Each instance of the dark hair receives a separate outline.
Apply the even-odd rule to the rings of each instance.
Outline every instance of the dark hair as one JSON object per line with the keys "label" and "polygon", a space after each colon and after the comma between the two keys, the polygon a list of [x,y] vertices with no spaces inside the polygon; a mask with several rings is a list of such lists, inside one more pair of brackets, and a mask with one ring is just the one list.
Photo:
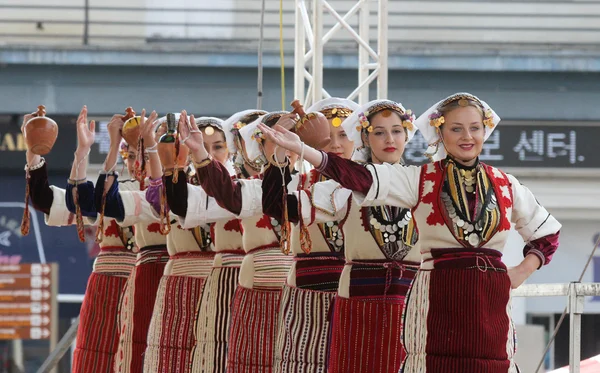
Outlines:
{"label": "dark hair", "polygon": [[[371,113],[367,116],[367,120],[371,123],[373,118],[378,114],[382,114],[383,117],[387,117],[393,114],[395,114],[399,117],[402,122],[403,119],[402,114],[399,112],[395,110],[391,109],[384,109],[382,110],[376,111],[372,113]],[[404,131],[408,140],[408,130],[407,128],[403,126]],[[368,132],[365,128],[363,130],[368,137]]]}
{"label": "dark hair", "polygon": [[268,114],[267,114],[263,117],[261,122],[267,126],[272,128],[283,115],[289,114],[289,112],[287,111],[278,111],[276,112],[272,112]]}
{"label": "dark hair", "polygon": [[261,115],[265,115],[266,113],[267,112],[260,111],[256,111],[248,114],[239,119],[239,122],[244,123],[242,124],[247,125],[253,122],[258,119]]}

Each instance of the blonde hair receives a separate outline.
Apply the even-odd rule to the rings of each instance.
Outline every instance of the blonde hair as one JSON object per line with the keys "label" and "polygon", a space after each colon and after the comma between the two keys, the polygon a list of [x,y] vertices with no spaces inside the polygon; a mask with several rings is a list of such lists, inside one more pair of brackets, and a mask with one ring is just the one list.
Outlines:
{"label": "blonde hair", "polygon": [[448,102],[443,102],[437,110],[440,114],[444,116],[450,112],[459,108],[464,107],[473,107],[477,109],[483,119],[485,119],[485,115],[483,105],[478,101],[472,98],[466,97],[462,97],[455,99]]}

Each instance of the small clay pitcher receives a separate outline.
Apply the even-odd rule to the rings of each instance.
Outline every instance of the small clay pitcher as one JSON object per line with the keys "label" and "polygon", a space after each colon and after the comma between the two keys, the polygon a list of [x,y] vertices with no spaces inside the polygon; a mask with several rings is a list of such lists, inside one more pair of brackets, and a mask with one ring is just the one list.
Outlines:
{"label": "small clay pitcher", "polygon": [[161,163],[165,169],[173,168],[175,163],[175,145],[177,137],[177,121],[175,115],[172,113],[168,113],[166,116],[167,132],[161,136],[158,142],[158,151]]}
{"label": "small clay pitcher", "polygon": [[44,156],[49,153],[56,141],[58,134],[58,124],[53,120],[45,116],[46,113],[45,106],[40,105],[34,117],[27,121],[25,125],[24,132],[25,141],[28,148],[32,153]]}
{"label": "small clay pitcher", "polygon": [[138,141],[140,134],[140,126],[141,116],[135,116],[135,112],[130,106],[126,110],[126,114],[122,118],[124,122],[123,127],[121,131],[123,139],[130,145],[137,147]]}
{"label": "small clay pitcher", "polygon": [[329,124],[327,119],[323,114],[318,112],[310,113],[306,114],[299,100],[295,100],[290,104],[293,108],[293,112],[299,115],[300,119],[296,125],[295,131],[303,142],[316,149],[321,149],[328,145],[331,141]]}

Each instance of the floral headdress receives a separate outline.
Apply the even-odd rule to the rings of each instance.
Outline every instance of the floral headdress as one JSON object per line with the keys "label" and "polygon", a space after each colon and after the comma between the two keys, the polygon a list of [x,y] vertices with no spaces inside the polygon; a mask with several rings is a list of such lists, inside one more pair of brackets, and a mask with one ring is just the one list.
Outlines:
{"label": "floral headdress", "polygon": [[466,107],[470,105],[470,102],[475,102],[478,107],[482,110],[483,116],[483,124],[487,127],[491,129],[495,127],[494,114],[490,107],[485,108],[483,103],[475,96],[465,93],[460,93],[451,96],[441,102],[433,112],[428,116],[430,125],[434,127],[438,128],[445,123],[445,119],[443,115],[440,111],[440,109],[449,104],[455,102],[461,107]]}
{"label": "floral headdress", "polygon": [[413,131],[414,127],[413,123],[416,118],[411,110],[406,110],[401,104],[387,100],[379,100],[367,110],[358,114],[360,124],[356,126],[356,130],[360,131],[364,130],[371,133],[374,129],[368,120],[368,117],[387,110],[392,111],[397,113],[402,121],[402,126],[409,131]]}
{"label": "floral headdress", "polygon": [[440,101],[431,107],[424,113],[416,119],[415,124],[419,129],[427,142],[430,149],[424,154],[433,161],[437,161],[446,158],[446,152],[441,143],[440,126],[445,123],[445,119],[440,110],[450,103],[455,102],[462,107],[468,106],[473,102],[482,110],[485,129],[484,141],[488,139],[499,123],[501,119],[486,102],[469,93],[456,93]]}
{"label": "floral headdress", "polygon": [[202,130],[205,134],[209,136],[215,133],[215,129],[220,131],[224,133],[223,122],[221,119],[214,117],[201,117],[195,119],[196,124],[199,130]]}
{"label": "floral headdress", "polygon": [[394,112],[401,118],[402,126],[406,129],[407,135],[407,142],[411,140],[418,129],[414,124],[415,117],[411,110],[407,110],[400,103],[389,100],[374,100],[361,107],[345,120],[342,125],[350,140],[354,142],[355,151],[352,158],[357,161],[364,162],[368,160],[369,151],[364,147],[361,134],[373,131],[373,127],[367,118],[380,112]]}

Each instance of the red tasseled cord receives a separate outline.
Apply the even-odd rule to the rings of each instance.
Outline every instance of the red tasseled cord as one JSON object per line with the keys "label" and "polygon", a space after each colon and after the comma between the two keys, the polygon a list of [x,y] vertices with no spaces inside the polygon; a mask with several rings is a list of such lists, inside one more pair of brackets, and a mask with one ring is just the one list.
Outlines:
{"label": "red tasseled cord", "polygon": [[74,204],[75,202],[76,210],[76,225],[79,239],[81,242],[85,242],[85,236],[83,220],[81,209],[78,200],[78,191],[77,184],[76,184],[73,190]]}
{"label": "red tasseled cord", "polygon": [[167,203],[166,188],[164,184],[160,186],[161,190],[160,195],[160,233],[163,235],[167,235],[171,230],[171,225],[170,221],[169,212],[167,209]]}
{"label": "red tasseled cord", "polygon": [[179,127],[179,122],[178,120],[177,127],[177,131],[175,135],[176,136],[174,150],[174,170],[172,180],[174,184],[178,184],[178,179],[177,164],[180,151]]}
{"label": "red tasseled cord", "polygon": [[138,180],[140,184],[140,190],[145,190],[146,168],[146,161],[144,155],[144,140],[140,137],[138,141],[138,153],[136,161],[136,175]]}
{"label": "red tasseled cord", "polygon": [[25,177],[26,179],[25,202],[25,206],[24,213],[22,218],[21,227],[21,232],[22,236],[28,236],[30,229],[30,219],[29,204],[30,190],[29,181],[30,177],[28,168],[26,169],[26,173]]}
{"label": "red tasseled cord", "polygon": [[[302,251],[307,254],[310,254],[312,247],[312,241],[307,227],[303,220],[302,211],[302,202],[301,193],[298,193],[298,210],[300,233],[300,243]],[[306,175],[300,175],[300,180],[298,184],[297,190],[301,191],[305,183],[306,179]]]}
{"label": "red tasseled cord", "polygon": [[[103,186],[103,190],[100,208],[99,215],[99,221],[97,226],[96,233],[95,242],[99,243],[103,240],[104,232],[104,221],[106,198],[107,192],[104,184]],[[104,183],[106,183],[106,179],[105,178]],[[77,203],[77,207],[79,208],[79,206]]]}
{"label": "red tasseled cord", "polygon": [[286,255],[288,255],[291,249],[291,242],[290,238],[291,234],[291,228],[288,215],[287,196],[287,187],[283,186],[283,198],[282,203],[283,211],[282,221],[281,223],[282,227],[280,240],[280,244],[282,252]]}

